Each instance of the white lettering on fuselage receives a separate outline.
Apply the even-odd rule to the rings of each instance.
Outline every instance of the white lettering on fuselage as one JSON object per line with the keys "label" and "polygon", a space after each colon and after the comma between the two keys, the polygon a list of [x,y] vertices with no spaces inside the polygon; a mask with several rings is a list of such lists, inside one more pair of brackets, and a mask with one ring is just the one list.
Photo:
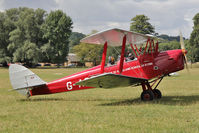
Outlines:
{"label": "white lettering on fuselage", "polygon": [[70,81],[66,83],[66,86],[68,90],[72,90],[73,89],[72,82],[71,83]]}
{"label": "white lettering on fuselage", "polygon": [[[133,66],[132,67],[128,67],[124,69],[123,68],[123,72],[136,69],[145,67],[153,65],[153,64],[154,63],[150,62],[145,64]],[[115,74],[119,73],[119,70],[116,70],[114,71],[109,72]]]}
{"label": "white lettering on fuselage", "polygon": [[[151,61],[150,63],[142,64],[143,65],[138,65],[126,68],[127,69],[123,69],[123,73],[125,71],[127,71],[135,69],[143,67],[142,68],[144,67],[153,65],[153,63]],[[113,73],[116,73],[116,71],[113,71]]]}

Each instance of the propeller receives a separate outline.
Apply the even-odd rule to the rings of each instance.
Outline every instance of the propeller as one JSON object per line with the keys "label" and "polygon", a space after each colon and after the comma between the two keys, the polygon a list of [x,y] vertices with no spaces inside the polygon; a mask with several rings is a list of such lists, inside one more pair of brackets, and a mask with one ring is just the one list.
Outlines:
{"label": "propeller", "polygon": [[186,67],[186,68],[189,72],[188,64],[186,63],[188,62],[187,59],[187,55],[186,57],[187,52],[185,48],[184,42],[181,31],[180,32],[180,43],[183,55],[184,55],[184,60]]}

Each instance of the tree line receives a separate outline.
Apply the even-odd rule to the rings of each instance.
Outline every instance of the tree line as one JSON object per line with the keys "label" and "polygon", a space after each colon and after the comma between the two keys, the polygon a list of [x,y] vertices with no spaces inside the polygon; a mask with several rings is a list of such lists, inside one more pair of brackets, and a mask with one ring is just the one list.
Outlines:
{"label": "tree line", "polygon": [[[32,67],[39,62],[44,62],[60,64],[66,61],[66,57],[69,51],[75,53],[80,57],[80,61],[83,63],[86,61],[91,61],[95,64],[101,60],[101,56],[103,49],[101,46],[91,45],[80,43],[80,39],[84,38],[87,35],[80,33],[76,32],[72,32],[73,24],[72,19],[68,16],[61,10],[52,11],[48,14],[45,10],[41,9],[35,9],[24,7],[18,8],[12,8],[0,13],[0,64],[7,65],[7,63],[17,62],[21,62],[28,66]],[[130,31],[133,31],[144,34],[152,34],[159,37],[165,39],[160,44],[159,48],[161,50],[180,49],[179,36],[158,35],[155,31],[155,27],[150,24],[149,21],[150,20],[147,16],[143,15],[137,15],[131,19],[130,27]],[[185,40],[185,45],[188,52],[188,58],[191,62],[195,62],[199,61],[199,13],[193,17],[194,25],[190,39]],[[115,50],[120,48],[109,47],[107,53],[108,55],[112,55],[117,57]],[[96,33],[98,31],[94,30],[90,34]]]}
{"label": "tree line", "polygon": [[3,12],[0,12],[0,63],[7,66],[7,63],[17,62],[21,62],[30,67],[36,64],[41,61],[42,62],[47,62],[60,64],[64,62],[69,50],[69,38],[71,34],[72,30],[72,23],[73,25],[72,19],[68,16],[61,10],[52,11],[48,14],[45,10],[39,8],[35,10],[31,8],[23,7],[15,8],[9,9]]}

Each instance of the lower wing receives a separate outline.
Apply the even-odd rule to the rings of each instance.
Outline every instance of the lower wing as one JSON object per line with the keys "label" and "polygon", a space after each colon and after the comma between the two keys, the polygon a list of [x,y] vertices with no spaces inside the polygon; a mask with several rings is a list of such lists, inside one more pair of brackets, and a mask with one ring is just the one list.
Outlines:
{"label": "lower wing", "polygon": [[132,85],[141,83],[142,82],[147,80],[145,79],[132,77],[121,75],[109,73],[106,73],[102,74],[95,76],[92,77],[81,81],[76,83],[75,85],[81,85],[86,86],[100,88],[98,87],[103,88],[110,88],[123,87]]}

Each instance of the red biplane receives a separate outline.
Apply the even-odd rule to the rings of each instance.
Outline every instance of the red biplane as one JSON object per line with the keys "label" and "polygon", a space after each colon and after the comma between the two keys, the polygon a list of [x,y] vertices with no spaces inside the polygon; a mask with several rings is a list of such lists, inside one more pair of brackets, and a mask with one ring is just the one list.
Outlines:
{"label": "red biplane", "polygon": [[[171,73],[184,69],[184,63],[187,63],[185,54],[186,55],[187,51],[185,50],[183,40],[181,35],[181,45],[182,49],[171,50],[159,52],[158,47],[158,41],[156,37],[123,30],[119,29],[110,29],[87,37],[81,40],[81,42],[99,45],[104,45],[103,50],[101,65],[96,66],[92,68],[62,78],[51,82],[46,83],[42,80],[35,74],[28,69],[20,65],[14,64],[10,64],[9,71],[10,79],[13,89],[24,95],[28,97],[36,95],[39,95],[56,93],[94,88],[112,88],[130,86],[134,86],[141,85],[143,90],[141,94],[141,99],[145,101],[152,100],[155,98],[160,99],[162,96],[161,92],[157,88],[159,84],[163,78]],[[119,60],[114,63],[116,64],[107,65],[106,61],[107,57],[107,46],[122,46]],[[135,57],[134,59],[126,59],[129,57],[125,57],[125,47],[130,46]]]}

